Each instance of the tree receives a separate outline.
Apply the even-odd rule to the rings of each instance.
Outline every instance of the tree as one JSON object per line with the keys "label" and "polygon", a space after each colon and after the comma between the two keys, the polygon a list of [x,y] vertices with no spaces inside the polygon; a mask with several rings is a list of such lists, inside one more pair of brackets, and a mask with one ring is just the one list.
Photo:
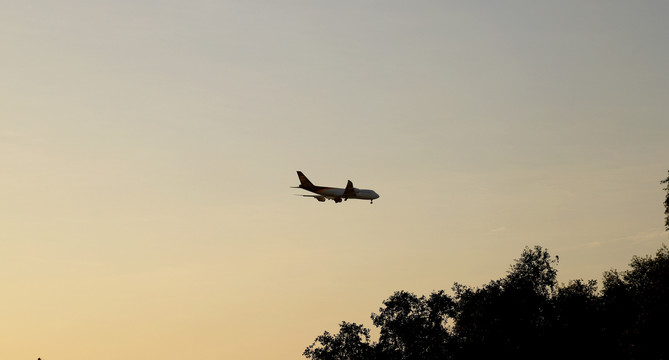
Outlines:
{"label": "tree", "polygon": [[540,246],[535,246],[534,249],[525,248],[520,257],[508,272],[508,276],[504,281],[506,287],[518,287],[526,289],[537,295],[547,297],[556,285],[557,271],[554,266],[558,263],[557,259],[553,259],[546,249],[544,249]]}
{"label": "tree", "polygon": [[665,344],[669,331],[669,250],[664,244],[654,256],[633,257],[628,271],[611,270],[604,274],[603,289],[599,293],[596,281],[574,280],[563,286],[556,286],[556,260],[542,247],[527,248],[510,268],[506,277],[488,283],[480,288],[472,288],[457,283],[453,285],[454,297],[449,296],[443,291],[433,292],[428,298],[403,291],[396,292],[384,302],[378,313],[371,316],[375,326],[381,329],[378,343],[370,342],[370,330],[354,323],[341,322],[339,333],[334,335],[326,332],[302,353],[309,360],[381,360],[512,358],[517,359],[590,359],[594,358],[619,359],[669,359],[669,351]]}
{"label": "tree", "polygon": [[454,287],[456,303],[455,331],[461,342],[465,358],[500,357],[529,358],[537,356],[536,350],[544,347],[548,340],[546,336],[551,319],[550,296],[556,284],[557,270],[553,267],[558,261],[553,259],[547,251],[539,246],[532,249],[526,248],[509,271],[507,277],[490,283],[479,289],[473,289],[456,283]]}
{"label": "tree", "polygon": [[456,283],[452,288],[455,293],[456,309],[454,332],[460,344],[460,350],[459,357],[470,358],[484,358],[492,356],[496,348],[502,350],[506,341],[504,312],[503,295],[503,289],[500,281],[493,281],[479,289],[473,288]]}
{"label": "tree", "polygon": [[339,334],[333,335],[326,331],[315,339],[314,343],[306,348],[303,354],[307,359],[320,360],[368,360],[373,359],[373,347],[370,343],[370,338],[369,329],[354,323],[341,322]]}
{"label": "tree", "polygon": [[605,274],[603,294],[604,318],[615,319],[604,323],[604,327],[612,344],[619,344],[621,354],[628,359],[665,359],[669,357],[669,352],[664,344],[669,336],[669,329],[665,326],[669,321],[669,258],[669,248],[664,244],[657,252],[655,257],[642,257],[634,256],[630,265],[632,269],[622,273],[611,271]]}
{"label": "tree", "polygon": [[403,291],[398,291],[382,303],[386,306],[379,309],[380,314],[371,314],[374,325],[380,328],[380,338],[376,349],[379,358],[404,360],[417,359],[449,359],[449,348],[451,337],[447,327],[448,316],[453,313],[453,300],[442,291],[432,293],[429,298],[419,297],[411,293]]}
{"label": "tree", "polygon": [[608,346],[604,346],[602,330],[601,304],[597,289],[597,282],[593,280],[586,281],[579,279],[571,281],[565,286],[560,286],[552,298],[553,310],[549,336],[556,343],[562,344],[552,352],[554,358],[610,358]]}

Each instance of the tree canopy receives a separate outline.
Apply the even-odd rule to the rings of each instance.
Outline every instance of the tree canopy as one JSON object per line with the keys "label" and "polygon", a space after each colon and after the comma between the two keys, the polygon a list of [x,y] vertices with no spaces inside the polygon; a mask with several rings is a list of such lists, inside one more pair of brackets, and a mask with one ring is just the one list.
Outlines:
{"label": "tree canopy", "polygon": [[491,357],[512,357],[518,359],[542,358],[553,359],[571,358],[650,359],[667,359],[669,352],[663,342],[669,337],[669,293],[669,248],[662,246],[654,256],[632,258],[629,271],[612,270],[605,273],[602,290],[598,290],[597,281],[573,280],[566,284],[557,285],[557,258],[552,257],[544,247],[537,246],[524,249],[504,278],[491,281],[477,289],[456,283],[452,288],[453,296],[440,289],[425,297],[404,291],[397,291],[384,301],[378,313],[371,314],[372,324],[380,330],[378,341],[371,341],[369,329],[359,324],[342,322],[338,333],[323,332],[302,354],[310,360],[366,360],[471,359]]}

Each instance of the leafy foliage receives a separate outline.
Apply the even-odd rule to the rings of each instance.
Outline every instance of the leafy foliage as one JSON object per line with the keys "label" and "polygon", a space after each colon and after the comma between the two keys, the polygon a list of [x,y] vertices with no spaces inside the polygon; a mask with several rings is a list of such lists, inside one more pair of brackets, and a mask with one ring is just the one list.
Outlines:
{"label": "leafy foliage", "polygon": [[340,330],[338,334],[332,335],[326,331],[323,335],[317,337],[313,344],[306,348],[303,354],[307,359],[322,360],[358,360],[373,359],[373,347],[369,342],[370,338],[369,329],[365,328],[361,325],[353,323],[342,322],[340,325]]}
{"label": "leafy foliage", "polygon": [[444,321],[453,311],[454,304],[452,299],[442,291],[433,293],[427,299],[423,296],[419,297],[413,294],[403,291],[398,291],[383,303],[386,308],[381,308],[379,314],[372,314],[373,324],[381,329],[379,342],[376,347],[378,354],[384,359],[443,359],[447,357],[449,346],[451,342],[450,335]]}
{"label": "leafy foliage", "polygon": [[492,282],[479,289],[473,289],[457,284],[454,288],[456,295],[457,307],[454,330],[462,345],[461,349],[466,357],[480,358],[493,356],[514,357],[527,357],[532,355],[535,349],[545,346],[549,320],[547,316],[551,313],[549,295],[555,287],[557,272],[552,265],[558,261],[552,259],[546,250],[538,246],[533,249],[526,248],[514,265],[510,269],[506,278]]}
{"label": "leafy foliage", "polygon": [[657,251],[655,258],[634,256],[631,263],[631,270],[621,273],[614,271],[608,272],[605,276],[603,294],[604,307],[603,312],[608,316],[613,316],[617,321],[609,323],[607,328],[608,332],[617,335],[616,342],[621,348],[626,357],[632,359],[667,358],[669,353],[663,343],[669,336],[669,330],[666,325],[669,320],[669,249],[665,245]]}
{"label": "leafy foliage", "polygon": [[306,358],[314,360],[354,360],[387,359],[392,360],[505,358],[528,359],[533,358],[562,359],[566,358],[655,359],[667,359],[669,354],[664,343],[669,336],[669,293],[669,250],[665,245],[652,257],[633,257],[628,271],[622,272],[612,270],[604,274],[603,289],[599,292],[596,281],[574,280],[565,285],[557,286],[557,258],[551,257],[547,250],[538,246],[525,249],[504,278],[492,281],[479,288],[473,288],[456,283],[452,288],[454,295],[450,296],[443,291],[434,292],[427,297],[404,291],[396,292],[383,302],[383,307],[371,316],[374,326],[380,329],[379,342],[370,342],[370,330],[355,323],[341,322],[339,333],[334,335],[327,332],[317,338],[303,353]]}

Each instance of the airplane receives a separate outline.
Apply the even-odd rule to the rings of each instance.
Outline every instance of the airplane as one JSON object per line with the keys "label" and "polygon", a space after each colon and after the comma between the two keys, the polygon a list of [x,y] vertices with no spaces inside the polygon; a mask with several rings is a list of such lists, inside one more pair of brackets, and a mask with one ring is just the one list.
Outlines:
{"label": "airplane", "polygon": [[300,171],[296,171],[301,184],[297,187],[292,188],[300,188],[314,193],[318,195],[300,195],[304,197],[312,197],[321,202],[325,202],[327,199],[336,201],[334,203],[339,203],[348,199],[355,199],[370,200],[370,203],[373,203],[373,200],[379,198],[379,196],[375,191],[367,189],[360,189],[354,188],[352,183],[349,179],[346,188],[339,188],[325,187],[313,185],[309,179]]}

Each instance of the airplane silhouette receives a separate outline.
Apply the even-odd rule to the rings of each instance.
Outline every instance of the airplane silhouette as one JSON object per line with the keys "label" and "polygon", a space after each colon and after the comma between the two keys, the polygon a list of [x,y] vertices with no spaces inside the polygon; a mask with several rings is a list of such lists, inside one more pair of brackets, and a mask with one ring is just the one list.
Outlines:
{"label": "airplane silhouette", "polygon": [[349,179],[346,188],[340,188],[326,187],[313,185],[309,179],[300,171],[296,171],[301,185],[292,188],[300,188],[314,193],[318,195],[300,195],[304,197],[312,197],[321,202],[327,201],[327,199],[336,201],[334,202],[339,204],[342,200],[353,199],[371,200],[369,201],[373,204],[373,200],[379,198],[379,196],[375,191],[367,189],[361,189],[355,188]]}

